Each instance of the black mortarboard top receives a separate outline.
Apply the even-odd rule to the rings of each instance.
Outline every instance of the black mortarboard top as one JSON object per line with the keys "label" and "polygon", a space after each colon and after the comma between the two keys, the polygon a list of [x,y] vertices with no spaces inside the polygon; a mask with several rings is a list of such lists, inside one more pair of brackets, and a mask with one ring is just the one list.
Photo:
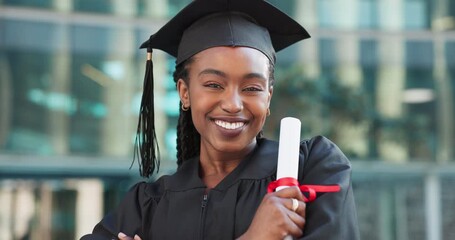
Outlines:
{"label": "black mortarboard top", "polygon": [[298,23],[287,15],[264,0],[194,0],[147,40],[140,48],[147,48],[148,53],[146,73],[144,81],[144,92],[142,98],[139,122],[137,132],[137,144],[142,161],[141,176],[148,176],[154,172],[155,165],[159,166],[159,161],[155,153],[155,149],[158,151],[154,127],[153,76],[151,55],[152,49],[161,49],[176,58],[176,65],[181,63],[195,54],[209,48],[219,46],[242,46],[257,49],[266,55],[275,64],[275,53],[296,42],[310,37],[306,30]]}
{"label": "black mortarboard top", "polygon": [[[254,48],[265,47],[265,49],[258,49],[270,58],[272,49],[271,46],[277,52],[296,42],[310,37],[306,30],[298,23],[287,15],[267,2],[262,0],[194,0],[145,42],[141,46],[141,48],[156,49],[160,49],[177,58],[176,64],[179,64],[196,53],[211,47],[218,46],[246,46]],[[238,14],[225,14],[229,12],[235,12]],[[217,15],[213,16],[214,13],[226,13]],[[243,19],[240,15],[244,14]],[[270,40],[272,44],[270,47]]]}

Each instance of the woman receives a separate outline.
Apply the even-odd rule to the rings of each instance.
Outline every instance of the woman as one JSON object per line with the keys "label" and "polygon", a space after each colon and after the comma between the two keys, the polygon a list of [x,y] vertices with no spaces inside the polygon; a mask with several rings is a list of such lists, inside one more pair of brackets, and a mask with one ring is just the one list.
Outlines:
{"label": "woman", "polygon": [[[317,199],[310,203],[305,203],[305,197],[296,186],[267,194],[267,186],[276,179],[278,143],[262,138],[262,129],[269,113],[269,106],[273,95],[275,52],[309,36],[301,26],[286,15],[262,0],[196,0],[184,9],[145,43],[142,47],[162,49],[177,58],[174,78],[181,101],[181,108],[178,129],[178,168],[175,174],[162,177],[151,183],[139,183],[132,188],[118,208],[102,220],[90,235],[85,235],[83,239],[282,239],[287,236],[304,239],[359,239],[355,208],[350,180],[350,163],[336,146],[324,137],[318,137],[300,142],[299,184],[340,185],[340,192],[318,194]],[[141,174],[148,177],[154,171],[156,163],[153,119],[149,111],[153,106],[153,94],[150,99],[151,69],[146,78],[139,131],[143,134],[140,150],[142,161]]]}

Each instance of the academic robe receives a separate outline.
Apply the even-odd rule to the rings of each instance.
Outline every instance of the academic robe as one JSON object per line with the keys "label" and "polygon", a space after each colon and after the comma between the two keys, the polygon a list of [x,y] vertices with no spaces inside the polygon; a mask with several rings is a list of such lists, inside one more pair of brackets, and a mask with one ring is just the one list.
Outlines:
{"label": "academic robe", "polygon": [[[135,185],[129,192],[116,210],[103,218],[95,227],[92,234],[84,236],[80,240],[118,239],[117,235],[120,231],[130,236],[137,234],[144,240],[153,239],[217,239],[221,240],[234,239],[246,232],[258,207],[267,191],[268,184],[276,179],[276,174],[278,150],[278,143],[262,138],[253,152],[248,156],[228,175],[214,188],[206,194],[206,187],[199,177],[199,157],[185,161],[179,169],[173,175],[160,177],[157,181],[150,183],[141,182]],[[355,240],[359,238],[356,210],[351,185],[351,167],[349,161],[336,145],[326,138],[318,136],[309,140],[302,141],[300,147],[299,180],[300,184],[319,185],[329,185],[338,184],[341,188],[340,192],[318,193],[315,201],[306,204],[306,222],[302,239],[308,240],[312,239],[325,240],[335,239],[346,240]]]}

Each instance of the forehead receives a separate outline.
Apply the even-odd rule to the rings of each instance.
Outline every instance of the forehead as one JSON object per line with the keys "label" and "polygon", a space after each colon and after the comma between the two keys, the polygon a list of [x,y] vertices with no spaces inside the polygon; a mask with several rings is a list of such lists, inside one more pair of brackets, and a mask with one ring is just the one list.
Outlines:
{"label": "forehead", "polygon": [[246,69],[250,68],[257,69],[257,71],[268,69],[269,65],[269,61],[268,57],[258,50],[253,48],[247,47],[232,47],[223,46],[219,47],[215,47],[206,49],[196,54],[193,58],[193,62],[200,67],[212,67],[217,66],[221,68],[235,67],[237,69]]}

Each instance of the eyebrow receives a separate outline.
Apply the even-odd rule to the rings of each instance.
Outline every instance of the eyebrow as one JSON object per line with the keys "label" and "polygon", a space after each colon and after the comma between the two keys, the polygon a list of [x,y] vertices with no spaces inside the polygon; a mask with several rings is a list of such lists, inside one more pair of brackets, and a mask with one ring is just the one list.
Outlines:
{"label": "eyebrow", "polygon": [[257,78],[262,79],[266,81],[268,80],[264,75],[257,73],[248,73],[250,74],[246,74],[244,77],[244,79],[248,79]]}
{"label": "eyebrow", "polygon": [[[198,74],[198,76],[200,76],[206,74],[212,74],[225,78],[227,77],[227,74],[221,71],[214,69],[208,68],[210,69],[205,69]],[[267,79],[263,74],[257,73],[248,73],[243,76],[244,79],[249,79],[258,78],[267,81]]]}
{"label": "eyebrow", "polygon": [[221,71],[214,69],[208,68],[210,69],[205,69],[198,74],[198,76],[200,76],[206,74],[212,74],[217,75],[221,77],[226,78],[227,76],[227,74]]}

